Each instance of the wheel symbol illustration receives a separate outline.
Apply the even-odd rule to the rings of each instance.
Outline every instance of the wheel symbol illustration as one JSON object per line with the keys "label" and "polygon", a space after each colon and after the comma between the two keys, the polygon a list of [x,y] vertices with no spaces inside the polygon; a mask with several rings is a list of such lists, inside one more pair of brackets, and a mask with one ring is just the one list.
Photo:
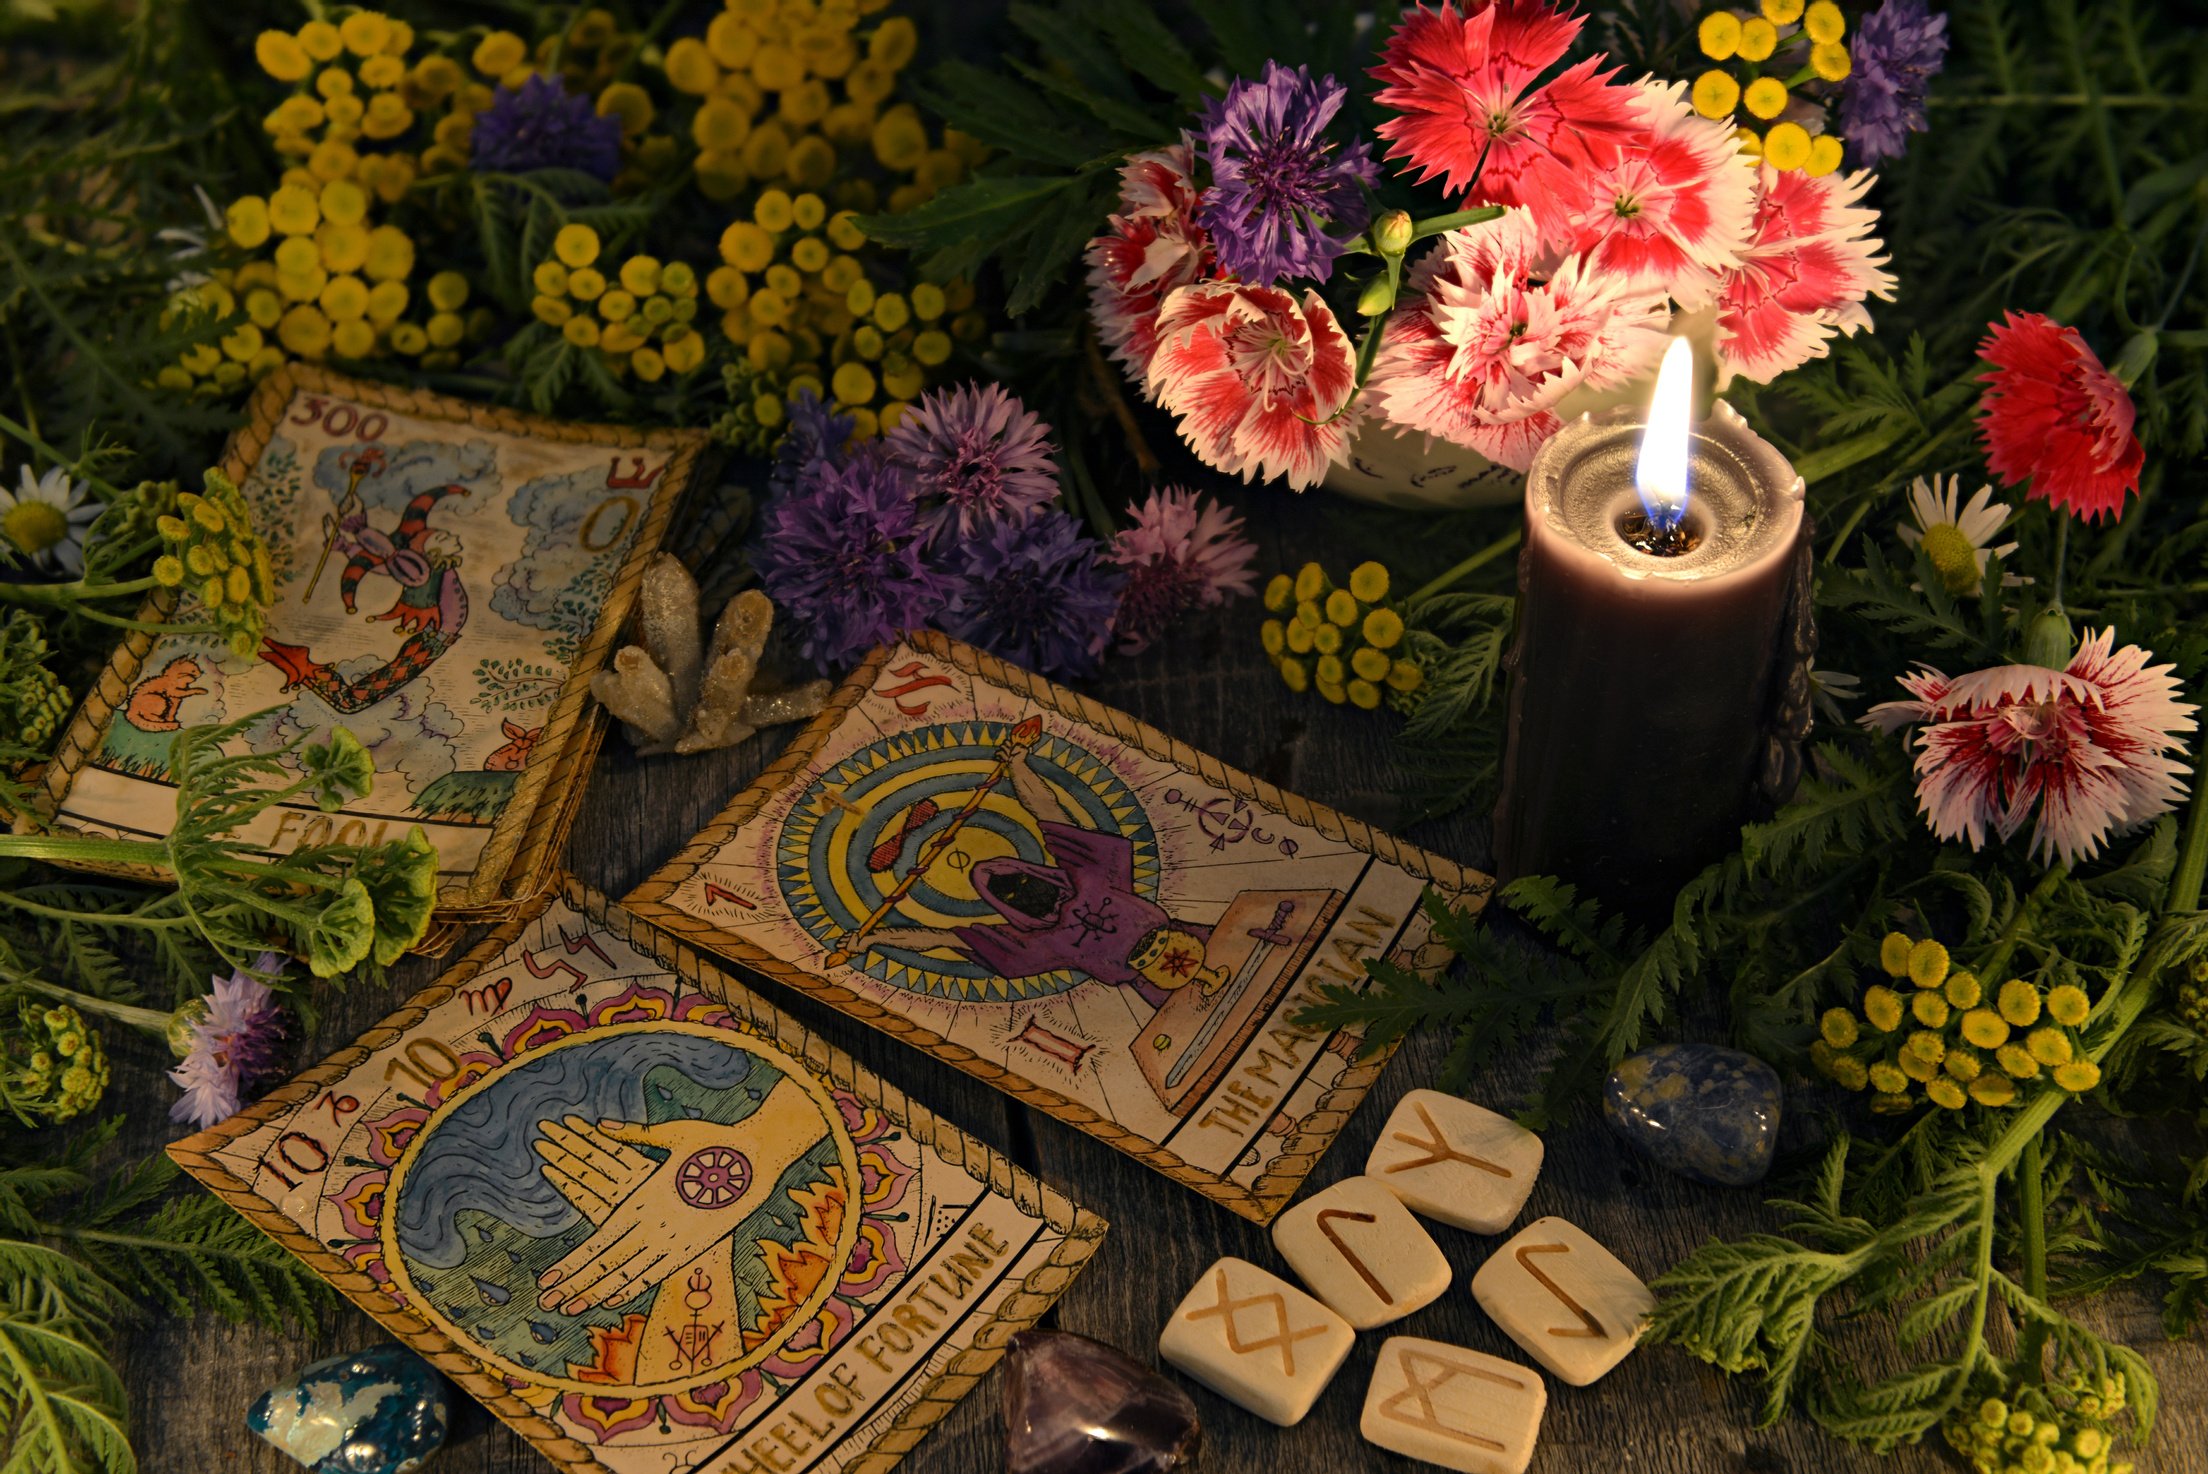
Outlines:
{"label": "wheel symbol illustration", "polygon": [[750,1164],[743,1155],[724,1145],[702,1148],[684,1161],[677,1175],[677,1191],[685,1203],[696,1208],[724,1208],[736,1202],[748,1187],[751,1176]]}

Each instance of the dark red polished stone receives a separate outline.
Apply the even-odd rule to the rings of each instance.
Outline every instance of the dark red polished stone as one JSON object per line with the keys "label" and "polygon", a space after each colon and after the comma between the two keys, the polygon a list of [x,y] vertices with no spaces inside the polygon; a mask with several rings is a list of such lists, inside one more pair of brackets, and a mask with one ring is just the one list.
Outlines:
{"label": "dark red polished stone", "polygon": [[1202,1433],[1193,1401],[1179,1386],[1106,1344],[1070,1333],[1030,1330],[1013,1336],[1005,1375],[1006,1474],[1166,1474],[1190,1466]]}

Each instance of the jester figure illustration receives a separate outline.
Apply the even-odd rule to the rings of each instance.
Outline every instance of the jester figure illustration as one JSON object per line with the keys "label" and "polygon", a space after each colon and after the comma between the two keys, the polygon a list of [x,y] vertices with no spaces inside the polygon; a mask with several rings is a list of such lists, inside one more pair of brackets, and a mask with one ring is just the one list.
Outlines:
{"label": "jester figure illustration", "polygon": [[[868,948],[950,949],[1006,979],[1034,978],[1068,970],[1133,990],[1153,1005],[1192,982],[1208,994],[1227,980],[1224,972],[1202,965],[1209,926],[1176,919],[1135,885],[1134,842],[1124,833],[1083,825],[1070,813],[1033,762],[1042,720],[1029,717],[997,745],[995,766],[974,789],[960,811],[925,840],[912,868],[831,960],[832,965]],[[972,863],[969,884],[996,919],[945,928],[886,924],[907,894],[959,838],[968,819],[1006,782],[1047,850],[1040,860],[1005,854]],[[938,813],[932,800],[912,809],[924,824]]]}
{"label": "jester figure illustration", "polygon": [[372,573],[398,584],[398,597],[384,612],[367,616],[371,622],[389,622],[405,637],[391,660],[357,677],[342,676],[333,666],[315,660],[307,647],[264,638],[261,657],[284,673],[284,690],[310,689],[340,713],[356,713],[381,700],[423,673],[456,642],[468,616],[468,598],[461,580],[457,554],[433,544],[430,516],[439,503],[449,497],[470,495],[467,487],[450,483],[430,487],[412,496],[389,533],[371,526],[358,492],[363,477],[381,472],[385,463],[381,447],[370,446],[353,455],[348,466],[348,490],[333,513],[324,516],[325,546],[302,597],[311,600],[333,550],[347,555],[338,586],[344,610],[356,614],[360,585]]}

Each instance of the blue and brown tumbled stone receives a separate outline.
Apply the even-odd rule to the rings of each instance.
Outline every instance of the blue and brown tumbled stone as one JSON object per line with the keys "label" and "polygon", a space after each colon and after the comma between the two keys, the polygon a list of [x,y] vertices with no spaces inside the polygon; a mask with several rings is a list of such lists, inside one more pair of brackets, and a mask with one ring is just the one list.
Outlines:
{"label": "blue and brown tumbled stone", "polygon": [[1720,1186],[1746,1186],[1762,1180],[1770,1170],[1779,1132],[1782,1092],[1778,1076],[1769,1064],[1741,1051],[1705,1043],[1662,1044],[1629,1057],[1610,1074],[1604,1089],[1604,1116],[1613,1129],[1658,1165],[1697,1181]]}
{"label": "blue and brown tumbled stone", "polygon": [[413,1474],[443,1443],[450,1419],[445,1379],[419,1357],[400,1345],[386,1345],[318,1362],[263,1394],[247,1413],[248,1426],[263,1439],[317,1474]]}

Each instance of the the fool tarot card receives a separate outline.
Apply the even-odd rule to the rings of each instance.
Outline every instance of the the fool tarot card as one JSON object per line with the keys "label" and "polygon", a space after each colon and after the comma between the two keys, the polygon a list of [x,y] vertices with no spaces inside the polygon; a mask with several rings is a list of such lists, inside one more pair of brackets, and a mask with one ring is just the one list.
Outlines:
{"label": "the fool tarot card", "polygon": [[343,724],[368,748],[376,767],[374,792],[334,816],[305,803],[268,810],[244,837],[283,852],[303,843],[378,842],[419,823],[439,852],[441,906],[499,903],[509,867],[535,850],[526,843],[560,762],[589,721],[588,678],[603,663],[702,441],[697,436],[556,423],[293,367],[264,380],[224,461],[267,545],[277,593],[259,649],[240,656],[214,634],[192,634],[196,600],[187,592],[170,621],[180,631],[132,637],[66,734],[48,781],[60,824],[92,832],[159,838],[175,811],[165,761],[178,729],[262,714],[237,740],[259,752]]}
{"label": "the fool tarot card", "polygon": [[1100,1137],[1245,1215],[1264,1222],[1288,1201],[1385,1062],[1359,1056],[1358,1036],[1301,1027],[1294,1019],[1326,983],[1363,986],[1368,959],[1428,967],[1440,961],[1418,902],[1428,885],[1457,900],[1484,900],[1489,879],[1257,781],[1115,711],[931,633],[870,657],[777,763],[625,904],[638,915],[730,960],[808,992]]}
{"label": "the fool tarot card", "polygon": [[510,1424],[568,1474],[840,1474],[892,1465],[1058,1295],[1102,1240],[1105,1224],[897,1092],[694,954],[569,880],[356,1043],[235,1118],[170,1148],[177,1161]]}

